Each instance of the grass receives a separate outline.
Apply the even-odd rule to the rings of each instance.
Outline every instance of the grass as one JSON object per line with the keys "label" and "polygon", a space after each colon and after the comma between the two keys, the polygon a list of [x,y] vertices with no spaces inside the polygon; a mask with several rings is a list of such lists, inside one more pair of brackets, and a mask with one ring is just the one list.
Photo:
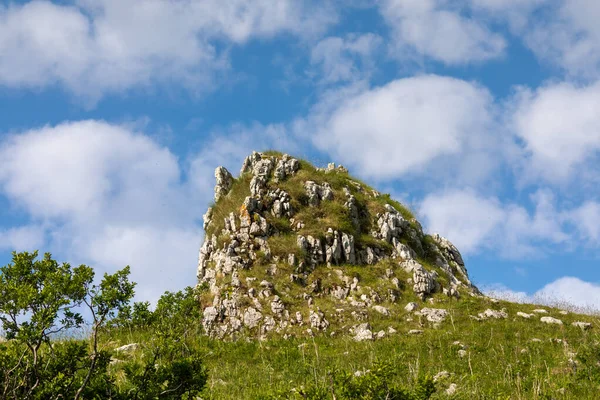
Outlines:
{"label": "grass", "polygon": [[[204,399],[254,399],[267,398],[270,394],[312,384],[328,386],[328,371],[339,369],[352,372],[367,370],[377,361],[387,361],[395,367],[395,379],[408,384],[414,383],[419,376],[436,374],[444,370],[450,372],[450,377],[438,383],[438,392],[432,398],[437,399],[448,398],[443,391],[452,382],[459,387],[454,399],[596,399],[600,382],[576,378],[576,373],[568,359],[574,354],[600,342],[600,321],[595,317],[572,314],[563,315],[548,307],[549,315],[562,319],[565,325],[559,326],[545,325],[538,320],[526,320],[516,316],[516,310],[528,312],[540,306],[505,302],[491,303],[483,299],[467,298],[459,302],[437,297],[434,306],[450,310],[451,317],[436,329],[428,324],[421,326],[417,318],[407,322],[408,313],[401,313],[395,317],[376,316],[368,322],[376,329],[392,326],[399,332],[383,339],[372,342],[355,342],[349,337],[331,337],[327,334],[310,337],[289,339],[273,338],[266,342],[241,340],[232,342],[215,340],[202,336],[194,337],[191,344],[202,351],[205,363],[210,372],[209,384]],[[112,346],[150,340],[143,331],[113,331],[108,339]],[[506,309],[509,314],[509,319],[478,321],[468,318],[487,308]],[[586,320],[593,323],[592,331],[583,331],[569,324],[577,320]],[[423,329],[423,335],[407,335],[408,329]],[[468,352],[461,358],[457,353],[462,347]]]}
{"label": "grass", "polygon": [[[290,281],[295,268],[287,264],[287,254],[293,253],[302,258],[296,243],[297,234],[323,238],[328,227],[354,235],[356,248],[379,247],[391,253],[391,245],[370,236],[377,214],[386,212],[385,204],[391,204],[418,231],[412,210],[384,194],[374,198],[372,188],[342,172],[325,173],[300,159],[300,171],[275,185],[289,193],[295,218],[306,225],[298,232],[291,231],[288,219],[265,216],[279,234],[269,237],[268,241],[272,254],[281,257],[278,262],[264,260],[249,270],[239,270],[241,285],[258,287],[262,279],[275,283],[275,292],[280,295],[291,315],[298,311],[307,319],[310,310],[321,309],[331,324],[327,332],[316,332],[313,338],[305,332],[309,325],[293,326],[288,332],[294,337],[284,340],[280,335],[270,334],[267,341],[249,340],[221,341],[198,335],[189,343],[202,351],[210,374],[209,387],[203,399],[259,399],[309,385],[328,387],[328,372],[337,369],[351,372],[368,370],[377,362],[388,362],[394,366],[396,380],[411,385],[421,376],[447,371],[451,376],[440,381],[434,399],[595,399],[600,391],[600,365],[597,379],[592,375],[582,378],[583,361],[575,368],[570,360],[574,354],[598,348],[596,363],[600,363],[600,321],[599,317],[572,313],[563,316],[557,308],[547,307],[548,315],[561,319],[565,325],[558,326],[541,323],[538,314],[529,320],[516,316],[517,311],[529,312],[541,306],[503,301],[493,302],[488,299],[469,296],[463,288],[460,299],[449,298],[440,293],[433,294],[433,303],[420,301],[406,282],[410,277],[395,261],[385,260],[373,266],[339,265],[330,267],[320,266],[310,274],[305,285]],[[361,311],[324,293],[312,293],[313,305],[309,306],[304,296],[311,282],[320,279],[323,289],[342,283],[336,269],[349,278],[358,277],[360,289],[351,295],[357,300],[375,290],[382,299],[381,305],[391,310],[391,317],[370,311],[363,321],[354,319],[351,311]],[[236,180],[230,193],[216,204],[211,232],[220,232],[224,216],[237,212],[249,190],[250,175],[246,174]],[[448,319],[436,328],[424,319],[404,311],[404,305],[413,301],[424,307],[444,308],[450,313]],[[334,200],[321,202],[318,207],[309,207],[303,185],[306,180],[330,184],[334,192]],[[379,340],[357,343],[348,336],[348,329],[361,322],[369,322],[374,332],[391,328],[398,332]],[[446,273],[435,265],[433,257],[427,250],[434,241],[429,235],[417,238],[424,250],[417,259],[429,271],[437,271],[441,285],[448,285]],[[344,186],[356,197],[359,205],[360,227],[353,226],[345,205]],[[108,339],[120,344],[147,340],[143,332],[127,332],[113,331]],[[473,317],[489,308],[496,310],[507,309],[508,319],[477,321]],[[384,277],[389,268],[401,282],[400,290]],[[570,324],[579,320],[593,323],[593,328],[586,332]],[[458,386],[457,394],[449,396],[443,392],[452,382]],[[396,290],[400,298],[394,303],[387,298],[388,290]],[[400,241],[416,247],[407,234]],[[423,330],[423,335],[408,335],[411,329]],[[261,299],[264,308],[269,309],[269,299]],[[255,283],[247,283],[245,277],[256,277]],[[270,264],[276,264],[277,272],[269,271]],[[270,156],[282,156],[277,152],[265,152]],[[466,351],[464,358],[458,355],[461,349]],[[351,181],[362,185],[360,191]]]}

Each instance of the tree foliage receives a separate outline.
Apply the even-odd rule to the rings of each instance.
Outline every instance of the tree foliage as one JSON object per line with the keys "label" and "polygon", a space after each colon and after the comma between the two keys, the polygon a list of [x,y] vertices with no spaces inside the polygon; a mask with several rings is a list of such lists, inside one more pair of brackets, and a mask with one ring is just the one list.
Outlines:
{"label": "tree foliage", "polygon": [[[0,344],[0,399],[94,399],[120,399],[191,398],[202,390],[206,383],[207,373],[197,352],[186,347],[181,339],[185,332],[181,323],[183,316],[193,314],[198,307],[194,302],[193,291],[190,287],[184,292],[164,294],[155,312],[150,311],[149,303],[135,303],[131,312],[130,302],[134,295],[135,283],[129,281],[129,265],[113,274],[105,274],[99,284],[94,284],[94,269],[84,265],[74,268],[67,263],[58,264],[48,252],[39,260],[37,252],[13,252],[12,263],[0,268],[0,318],[5,338]],[[111,368],[112,352],[100,346],[100,336],[120,320],[123,325],[135,323],[155,331],[157,339],[144,349],[140,360],[127,362],[121,367],[127,380],[118,384],[114,374],[115,368]],[[85,340],[74,338],[74,332],[89,326],[89,337]]]}

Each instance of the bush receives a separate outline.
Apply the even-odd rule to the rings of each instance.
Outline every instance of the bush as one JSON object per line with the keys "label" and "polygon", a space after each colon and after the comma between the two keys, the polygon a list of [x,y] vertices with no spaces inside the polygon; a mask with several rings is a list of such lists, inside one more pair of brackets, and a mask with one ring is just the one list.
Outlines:
{"label": "bush", "polygon": [[[183,340],[189,329],[190,318],[200,318],[194,289],[188,288],[185,292],[167,293],[161,298],[155,312],[150,311],[148,303],[135,303],[132,310],[129,303],[133,296],[135,284],[129,281],[129,266],[113,274],[106,274],[98,285],[93,284],[94,274],[92,269],[84,265],[74,268],[67,263],[59,264],[47,252],[41,260],[37,260],[37,253],[13,253],[12,263],[0,268],[0,322],[8,340],[0,343],[0,399],[30,399],[89,398],[118,399],[191,398],[200,393],[206,384],[207,374],[197,351],[188,348]],[[132,326],[136,325],[152,327],[156,337],[145,350],[140,361],[130,361],[123,364],[126,381],[117,384],[114,374],[110,373],[111,351],[99,349],[99,337],[114,325]],[[83,327],[85,322],[80,311],[83,307],[91,316],[91,334],[87,340],[76,340],[70,332]],[[59,340],[56,335],[66,333],[66,339]]]}

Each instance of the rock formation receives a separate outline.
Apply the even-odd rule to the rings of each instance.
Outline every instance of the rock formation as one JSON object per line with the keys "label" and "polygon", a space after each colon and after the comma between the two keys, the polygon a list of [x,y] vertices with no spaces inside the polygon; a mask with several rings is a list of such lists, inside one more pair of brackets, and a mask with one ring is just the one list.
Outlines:
{"label": "rock formation", "polygon": [[[222,338],[309,335],[338,332],[362,340],[384,337],[386,331],[372,331],[371,318],[399,318],[421,307],[410,300],[423,301],[437,295],[454,298],[464,295],[480,296],[479,290],[471,284],[460,251],[448,240],[438,235],[425,235],[421,226],[405,207],[350,177],[345,168],[331,164],[325,169],[315,168],[288,155],[254,152],[245,159],[238,179],[223,167],[216,168],[215,205],[204,214],[205,239],[200,249],[197,276],[202,291],[203,325],[208,335]],[[440,323],[445,317],[444,310],[424,308],[419,313],[431,322]]]}

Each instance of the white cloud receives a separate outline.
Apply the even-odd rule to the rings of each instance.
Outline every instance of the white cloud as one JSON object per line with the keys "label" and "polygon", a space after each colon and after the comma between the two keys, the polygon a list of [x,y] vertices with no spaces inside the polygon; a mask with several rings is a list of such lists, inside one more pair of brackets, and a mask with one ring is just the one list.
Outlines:
{"label": "white cloud", "polygon": [[484,61],[501,56],[507,44],[502,36],[489,30],[484,23],[473,18],[469,18],[461,14],[460,4],[446,0],[382,0],[380,4],[380,12],[391,28],[395,45],[394,52],[398,58],[406,58],[406,53],[411,51],[417,54],[435,59],[451,65],[456,65]]}
{"label": "white cloud", "polygon": [[88,264],[98,269],[97,273],[119,269],[128,264],[132,267],[132,280],[138,282],[138,298],[155,299],[163,290],[176,290],[195,283],[196,256],[200,245],[202,205],[206,203],[213,193],[197,193],[189,183],[204,179],[206,188],[214,177],[190,175],[188,182],[181,179],[182,170],[175,156],[143,134],[132,131],[123,126],[113,125],[100,121],[80,121],[32,130],[10,136],[0,144],[0,190],[15,206],[25,210],[32,221],[43,226],[49,240],[44,242],[44,232],[31,228],[10,230],[4,233],[12,247],[43,248],[66,261]]}
{"label": "white cloud", "polygon": [[469,191],[454,191],[438,195],[429,194],[421,203],[418,211],[424,218],[423,222],[429,231],[439,233],[448,238],[463,252],[467,254],[477,251],[485,241],[490,240],[493,233],[504,221],[505,213],[500,203],[495,199],[482,198]]}
{"label": "white cloud", "polygon": [[358,84],[328,92],[312,110],[305,120],[297,121],[293,129],[300,135],[311,139],[320,150],[328,152],[333,159],[346,165],[361,175],[380,180],[396,178],[406,174],[436,171],[430,175],[441,179],[448,177],[448,166],[452,165],[452,179],[478,180],[486,176],[503,150],[498,137],[492,136],[493,120],[492,99],[488,92],[475,84],[456,79],[431,75],[395,80],[381,87],[369,88],[362,84]]}
{"label": "white cloud", "polygon": [[591,282],[587,282],[575,277],[565,276],[547,284],[537,291],[530,295],[521,291],[514,291],[504,285],[499,284],[491,285],[479,288],[487,295],[496,298],[516,302],[552,306],[584,313],[597,314],[600,312],[600,284]]}
{"label": "white cloud", "polygon": [[529,161],[525,166],[525,178],[533,179],[541,177],[551,182],[557,183],[564,182],[575,174],[585,173],[580,167],[593,173],[597,172],[594,162],[600,149],[600,92],[600,82],[587,86],[579,87],[569,83],[550,84],[533,91],[522,88],[515,97],[513,105],[512,123],[516,134],[522,141]]}
{"label": "white cloud", "polygon": [[351,34],[344,37],[328,37],[322,40],[315,45],[312,50],[310,60],[313,66],[318,66],[321,71],[317,75],[320,79],[321,83],[334,83],[348,81],[354,81],[368,77],[375,66],[373,55],[382,44],[383,40],[380,36],[370,33],[358,35],[356,34]]}
{"label": "white cloud", "polygon": [[546,299],[553,304],[559,304],[563,302],[569,304],[573,305],[580,309],[599,312],[600,310],[600,284],[587,282],[575,277],[562,277],[546,285],[534,294],[534,298]]}
{"label": "white cloud", "polygon": [[10,228],[4,230],[0,230],[0,251],[15,251],[19,252],[23,251],[27,251],[31,252],[43,245],[44,241],[44,229],[39,226],[29,225],[27,226],[22,226]]}
{"label": "white cloud", "polygon": [[574,225],[579,236],[586,244],[593,245],[600,245],[600,204],[590,200],[578,207],[566,213],[566,219]]}
{"label": "white cloud", "polygon": [[593,0],[555,0],[547,2],[549,6],[545,9],[542,17],[532,19],[529,27],[525,30],[524,37],[527,44],[542,60],[550,62],[562,68],[571,77],[578,79],[598,79],[600,75],[600,25],[598,21],[600,17],[600,2]]}
{"label": "white cloud", "polygon": [[563,224],[564,220],[555,208],[553,195],[547,191],[541,190],[532,195],[531,199],[535,206],[534,212],[530,213],[522,206],[511,204],[505,205],[493,197],[485,197],[470,190],[455,190],[429,194],[423,199],[418,210],[428,231],[439,233],[448,238],[465,254],[473,254],[488,249],[496,250],[501,258],[512,259],[538,255],[548,244],[563,245],[564,251],[570,238]]}
{"label": "white cloud", "polygon": [[507,21],[514,32],[521,32],[530,21],[530,16],[532,12],[552,0],[466,0],[469,4],[471,8],[478,16],[482,16],[490,20],[494,20]]}
{"label": "white cloud", "polygon": [[230,45],[242,44],[254,38],[269,38],[281,32],[287,32],[299,36],[317,36],[336,19],[335,13],[322,5],[286,0],[277,2],[237,0],[225,2],[211,0],[199,2],[150,0],[141,2],[133,0],[80,0],[73,5],[60,5],[41,0],[19,5],[0,6],[0,86],[35,88],[58,84],[89,101],[95,101],[106,93],[119,92],[135,87],[146,87],[153,83],[178,82],[196,92],[211,88],[215,74],[228,68],[227,49]]}
{"label": "white cloud", "polygon": [[225,165],[236,176],[245,156],[253,150],[276,148],[292,152],[299,151],[297,143],[282,126],[256,124],[248,126],[234,125],[222,131],[215,131],[200,148],[192,150],[188,159],[181,161],[149,135],[138,130],[145,124],[114,125],[103,121],[88,120],[62,123],[7,136],[0,144],[0,192],[16,207],[25,211],[33,225],[0,231],[1,250],[31,250],[50,251],[57,258],[76,264],[83,263],[95,267],[98,273],[117,270],[129,264],[132,269],[132,280],[138,282],[137,298],[155,300],[164,290],[178,290],[187,285],[195,284],[198,253],[202,240],[201,217],[213,198],[214,170],[218,165]]}

